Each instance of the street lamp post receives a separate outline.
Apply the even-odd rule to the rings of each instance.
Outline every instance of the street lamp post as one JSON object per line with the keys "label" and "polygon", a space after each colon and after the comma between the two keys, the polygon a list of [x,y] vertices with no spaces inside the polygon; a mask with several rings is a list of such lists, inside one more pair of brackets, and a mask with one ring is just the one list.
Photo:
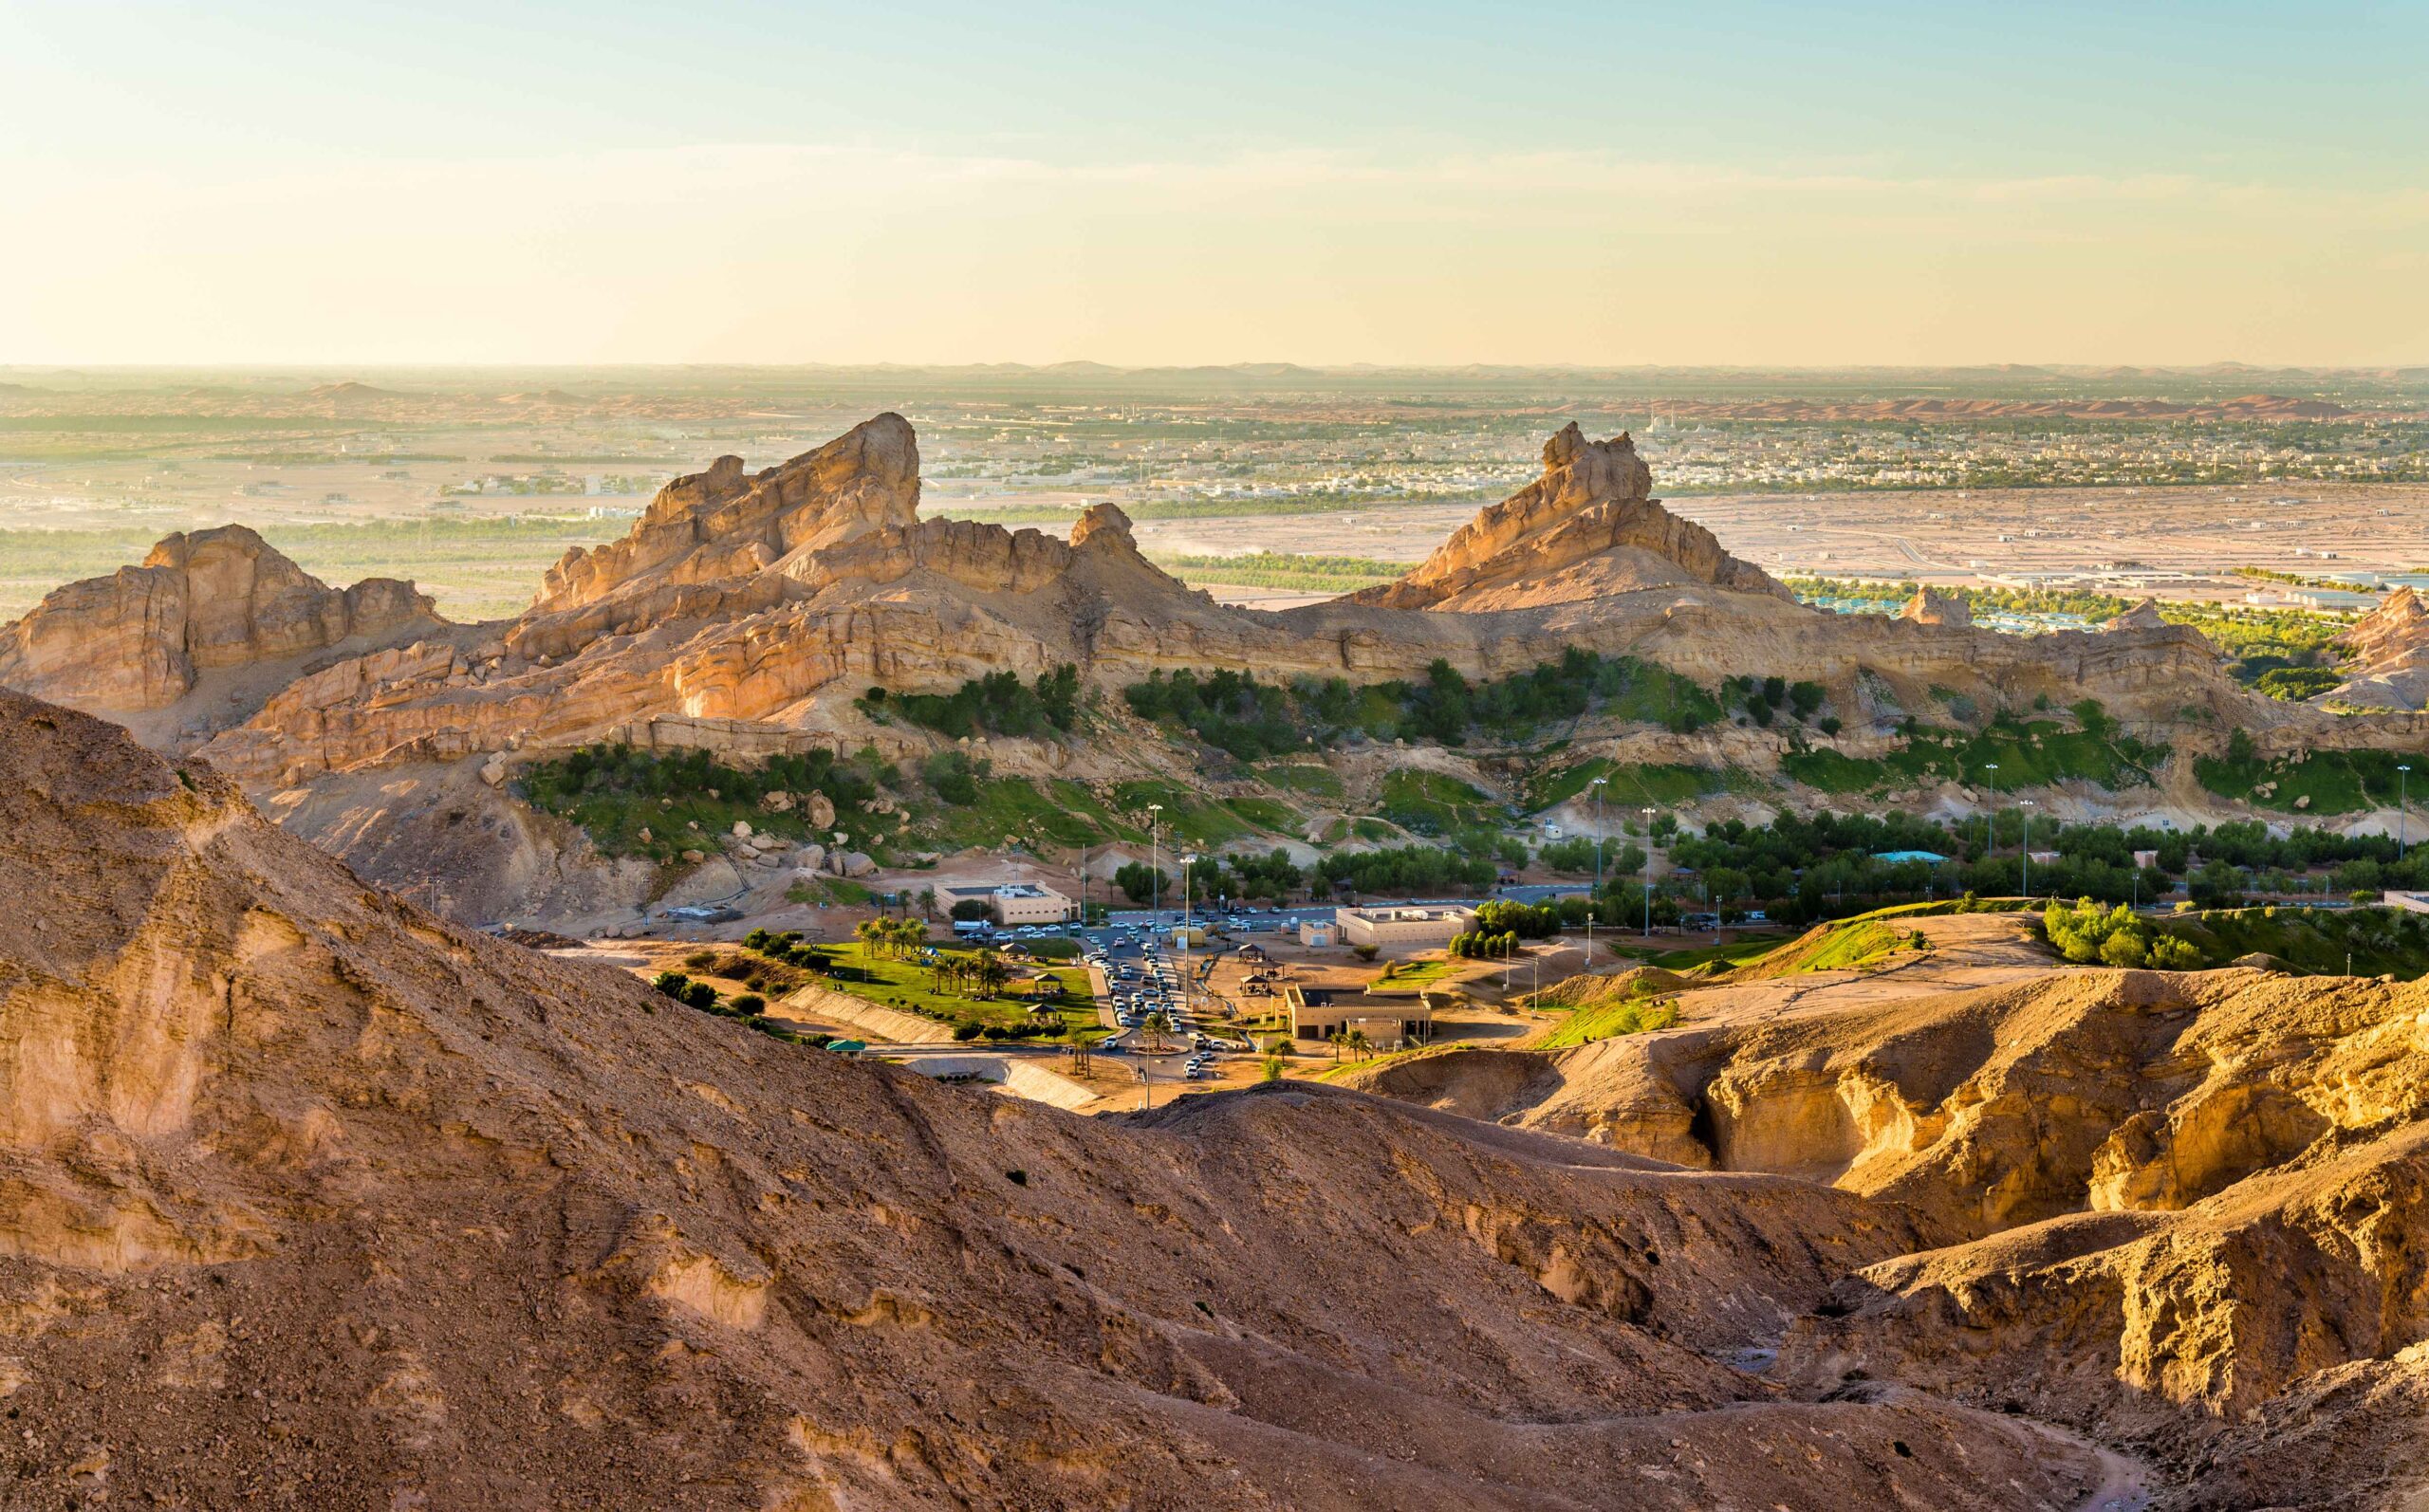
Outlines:
{"label": "street lamp post", "polygon": [[2400,786],[2399,814],[2399,863],[2404,859],[2406,847],[2406,810],[2408,802],[2407,791],[2408,772],[2410,768],[2408,764],[2398,764]]}
{"label": "street lamp post", "polygon": [[1180,952],[1181,1006],[1184,1016],[1189,1014],[1191,1006],[1191,976],[1189,956],[1191,936],[1191,867],[1199,857],[1194,853],[1180,857],[1184,914],[1183,926],[1180,937]]}
{"label": "street lamp post", "polygon": [[1986,778],[1985,786],[1991,790],[1994,803],[1986,806],[1984,817],[1984,844],[1983,853],[1986,859],[1991,853],[1995,836],[1993,820],[1995,790],[1995,772],[1999,769],[1997,763],[1985,764],[1984,771],[1992,775]]}
{"label": "street lamp post", "polygon": [[2029,839],[2030,809],[2033,805],[2031,801],[2020,800],[2021,843],[2022,853],[2021,892],[2029,899],[2030,843]]}
{"label": "street lamp post", "polygon": [[1595,889],[1598,894],[1603,883],[1603,849],[1604,839],[1603,795],[1602,790],[1607,782],[1606,778],[1598,777],[1592,780],[1590,786],[1594,799],[1596,831],[1595,841]]}
{"label": "street lamp post", "polygon": [[1152,803],[1148,806],[1151,817],[1151,920],[1148,934],[1152,937],[1160,926],[1160,875],[1159,839],[1160,803]]}
{"label": "street lamp post", "polygon": [[1585,933],[1586,937],[1585,957],[1585,968],[1590,974],[1592,968],[1592,932],[1595,917],[1593,911],[1588,910],[1585,916]]}
{"label": "street lamp post", "polygon": [[1644,877],[1644,914],[1643,936],[1649,943],[1650,930],[1651,876],[1652,847],[1651,820],[1657,811],[1652,807],[1648,806],[1641,809],[1647,821]]}

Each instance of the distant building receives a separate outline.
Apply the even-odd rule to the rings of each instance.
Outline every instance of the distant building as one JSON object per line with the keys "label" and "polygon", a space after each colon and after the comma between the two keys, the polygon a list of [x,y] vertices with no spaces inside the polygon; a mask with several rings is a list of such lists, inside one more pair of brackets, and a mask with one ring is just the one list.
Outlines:
{"label": "distant building", "polygon": [[1474,913],[1471,909],[1455,905],[1436,907],[1384,907],[1341,908],[1335,912],[1342,940],[1351,946],[1372,945],[1381,950],[1419,950],[1446,946],[1454,936],[1473,930]]}
{"label": "distant building", "polygon": [[2159,863],[2159,853],[2155,850],[2138,850],[2133,853],[2133,862],[2137,869],[2145,870],[2155,869]]}
{"label": "distant building", "polygon": [[1031,883],[1009,882],[992,886],[952,887],[938,890],[949,913],[955,904],[974,900],[986,906],[995,922],[1006,927],[1063,923],[1079,917],[1078,904],[1059,892]]}
{"label": "distant building", "polygon": [[1336,943],[1339,937],[1338,925],[1332,920],[1307,919],[1302,918],[1297,925],[1297,934],[1302,947],[1327,948]]}
{"label": "distant building", "polygon": [[1422,992],[1381,996],[1347,992],[1309,994],[1296,984],[1284,986],[1282,995],[1293,1040],[1324,1042],[1336,1033],[1362,1030],[1370,1045],[1386,1050],[1425,1042],[1432,1038],[1434,1012],[1429,997]]}
{"label": "distant building", "polygon": [[1901,850],[1873,854],[1874,859],[1893,864],[1915,862],[1937,865],[1948,859],[1944,855],[1919,850]]}

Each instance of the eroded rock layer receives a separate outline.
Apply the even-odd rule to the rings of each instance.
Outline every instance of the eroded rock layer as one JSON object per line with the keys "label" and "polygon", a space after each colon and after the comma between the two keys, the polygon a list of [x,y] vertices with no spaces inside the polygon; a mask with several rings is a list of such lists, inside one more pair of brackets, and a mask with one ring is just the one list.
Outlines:
{"label": "eroded rock layer", "polygon": [[431,599],[401,581],[372,578],[339,591],[306,573],[247,527],[232,526],[164,538],[139,565],[58,588],[22,619],[0,631],[0,685],[86,709],[123,712],[160,709],[186,695],[205,672],[274,661],[363,638],[380,638],[440,624]]}

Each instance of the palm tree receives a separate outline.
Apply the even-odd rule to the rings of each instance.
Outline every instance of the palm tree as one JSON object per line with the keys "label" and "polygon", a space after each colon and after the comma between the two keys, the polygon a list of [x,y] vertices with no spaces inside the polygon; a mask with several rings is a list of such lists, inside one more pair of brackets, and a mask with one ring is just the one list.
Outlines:
{"label": "palm tree", "polygon": [[1164,1047],[1164,1038],[1172,1029],[1171,1020],[1161,1009],[1146,1015],[1142,1024],[1142,1029],[1146,1035],[1151,1052],[1160,1052]]}
{"label": "palm tree", "polygon": [[927,946],[928,927],[923,921],[906,918],[897,923],[898,937],[906,954],[916,954]]}
{"label": "palm tree", "polygon": [[1339,1064],[1343,1047],[1345,1042],[1345,1033],[1340,1029],[1336,1029],[1326,1037],[1332,1047],[1332,1060],[1335,1064]]}
{"label": "palm tree", "polygon": [[1347,1031],[1346,1042],[1355,1059],[1364,1059],[1368,1051],[1368,1037],[1363,1029],[1353,1027]]}
{"label": "palm tree", "polygon": [[873,957],[881,953],[883,942],[889,932],[887,922],[881,919],[874,918],[861,922],[855,929],[855,933],[866,951]]}

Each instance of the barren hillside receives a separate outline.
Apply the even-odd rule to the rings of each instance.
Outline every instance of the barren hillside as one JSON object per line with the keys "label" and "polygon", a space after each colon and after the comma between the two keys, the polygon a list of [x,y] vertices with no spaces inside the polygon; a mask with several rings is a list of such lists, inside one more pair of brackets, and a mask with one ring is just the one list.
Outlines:
{"label": "barren hillside", "polygon": [[2037,1507],[2074,1503],[2116,1466],[2028,1423],[1877,1385],[1810,1394],[1734,1366],[1859,1267],[1893,1263],[1926,1232],[1896,1206],[1777,1176],[1690,1173],[1552,1136],[1475,1125],[1349,1094],[1293,1090],[1196,1100],[1139,1124],[1096,1123],[796,1047],[670,1005],[619,973],[570,967],[433,920],[269,826],[208,765],[160,759],[102,722],[0,695],[0,1388],[16,1431],[0,1458],[9,1505],[112,1501],[191,1506],[1593,1506],[1697,1507],[1822,1499],[1841,1506]]}

